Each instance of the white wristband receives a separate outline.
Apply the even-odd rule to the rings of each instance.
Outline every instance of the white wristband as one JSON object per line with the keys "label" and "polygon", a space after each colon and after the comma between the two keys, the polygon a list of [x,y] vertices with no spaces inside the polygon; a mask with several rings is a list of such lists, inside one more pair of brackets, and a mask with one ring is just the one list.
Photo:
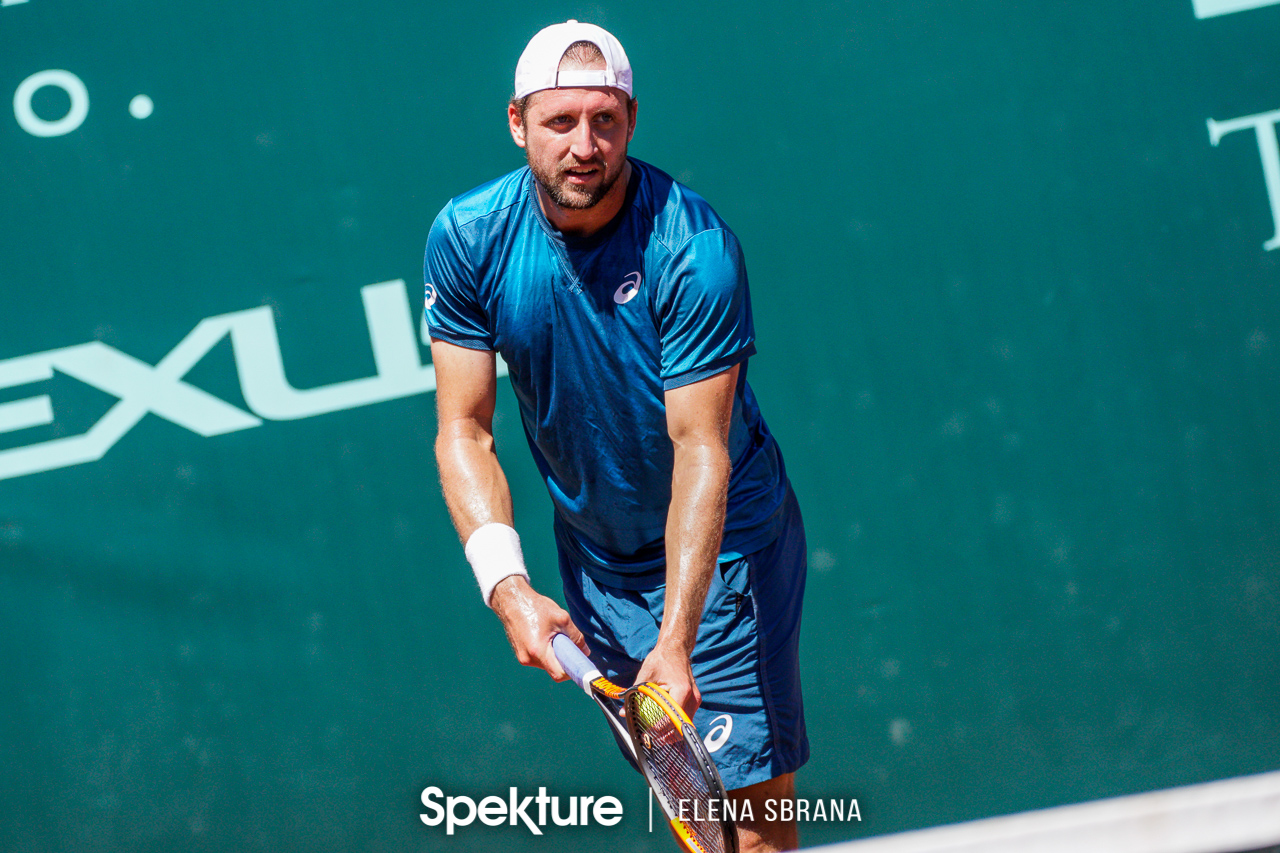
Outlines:
{"label": "white wristband", "polygon": [[518,533],[511,527],[501,523],[488,523],[475,530],[465,544],[465,554],[473,570],[486,606],[491,606],[490,599],[495,586],[504,579],[514,575],[529,576],[524,564]]}

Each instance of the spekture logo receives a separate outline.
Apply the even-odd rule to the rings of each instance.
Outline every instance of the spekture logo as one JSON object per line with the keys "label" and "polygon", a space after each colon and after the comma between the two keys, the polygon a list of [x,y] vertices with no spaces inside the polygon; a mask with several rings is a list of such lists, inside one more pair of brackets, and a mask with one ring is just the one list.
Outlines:
{"label": "spekture logo", "polygon": [[438,786],[429,786],[422,791],[421,800],[427,811],[419,816],[425,825],[434,826],[445,825],[447,835],[453,835],[456,828],[469,826],[477,820],[489,827],[523,824],[532,835],[541,835],[548,822],[561,827],[590,825],[613,826],[622,820],[623,806],[614,796],[548,796],[546,787],[539,787],[537,795],[520,796],[518,787],[510,786],[507,798],[495,795],[486,796],[478,801],[468,796],[448,796]]}

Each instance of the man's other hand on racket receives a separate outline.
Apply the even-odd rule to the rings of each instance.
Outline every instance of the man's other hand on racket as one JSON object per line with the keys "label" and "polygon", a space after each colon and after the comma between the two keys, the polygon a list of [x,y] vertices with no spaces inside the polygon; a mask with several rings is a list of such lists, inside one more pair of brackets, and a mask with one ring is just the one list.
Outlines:
{"label": "man's other hand on racket", "polygon": [[701,701],[701,695],[696,684],[690,665],[690,651],[674,640],[668,641],[661,637],[656,646],[645,659],[635,679],[636,684],[651,682],[661,685],[691,720]]}

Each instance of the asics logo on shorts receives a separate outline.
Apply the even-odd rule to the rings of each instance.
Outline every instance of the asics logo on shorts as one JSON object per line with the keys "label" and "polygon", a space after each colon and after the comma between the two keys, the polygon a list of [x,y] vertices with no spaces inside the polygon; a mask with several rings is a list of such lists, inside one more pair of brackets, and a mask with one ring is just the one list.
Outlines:
{"label": "asics logo on shorts", "polygon": [[638,271],[634,271],[627,276],[623,283],[615,292],[613,296],[614,301],[620,305],[625,304],[636,296],[642,279],[642,274]]}
{"label": "asics logo on shorts", "polygon": [[719,750],[730,737],[733,727],[733,721],[731,716],[727,714],[722,714],[713,719],[710,727],[703,741],[708,753],[714,753]]}

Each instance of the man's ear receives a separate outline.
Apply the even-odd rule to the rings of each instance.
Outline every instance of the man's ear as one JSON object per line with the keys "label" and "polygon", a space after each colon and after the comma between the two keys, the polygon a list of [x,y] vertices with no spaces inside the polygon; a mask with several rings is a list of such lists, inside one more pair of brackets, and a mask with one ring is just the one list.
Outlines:
{"label": "man's ear", "polygon": [[512,136],[513,140],[518,147],[525,148],[526,146],[525,127],[520,115],[520,110],[514,102],[508,105],[508,113],[509,129]]}

